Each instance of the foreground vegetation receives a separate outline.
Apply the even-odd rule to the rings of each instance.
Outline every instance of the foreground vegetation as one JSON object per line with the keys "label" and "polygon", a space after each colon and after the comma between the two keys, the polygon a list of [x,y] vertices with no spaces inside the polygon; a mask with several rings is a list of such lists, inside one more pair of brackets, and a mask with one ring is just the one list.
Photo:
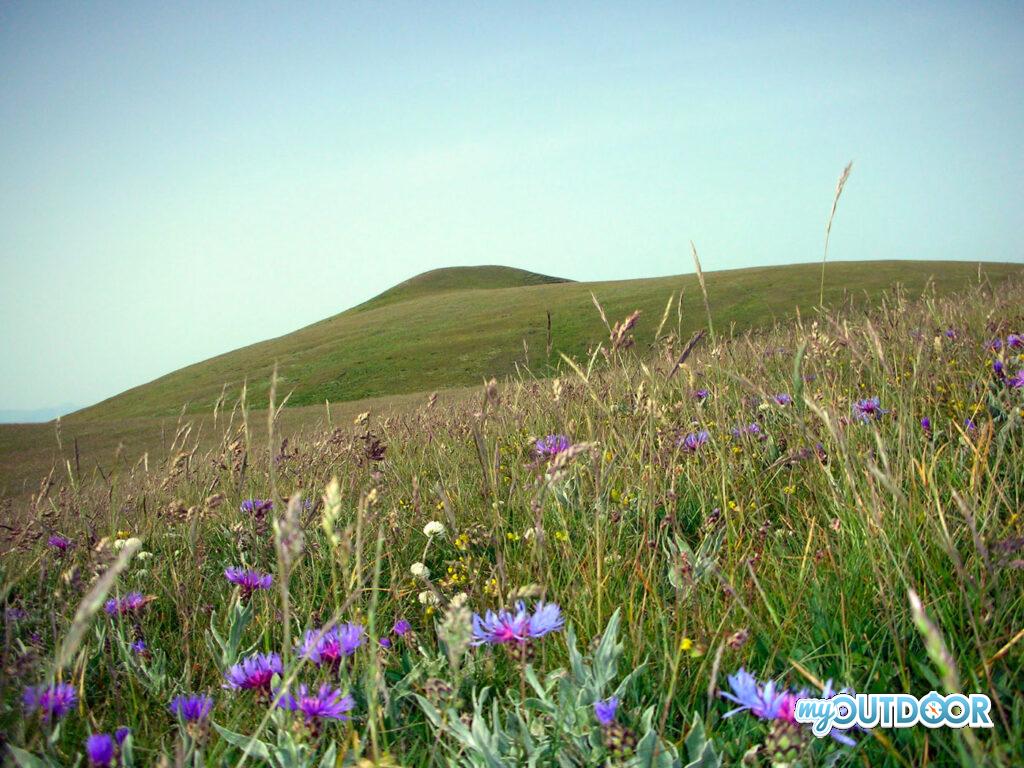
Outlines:
{"label": "foreground vegetation", "polygon": [[[692,336],[673,307],[607,323],[603,342],[566,365],[559,379],[493,382],[470,407],[426,403],[404,416],[358,415],[350,425],[299,438],[282,433],[272,385],[268,423],[259,439],[242,400],[219,418],[219,445],[203,452],[183,423],[169,453],[84,484],[73,475],[31,501],[27,522],[10,531],[3,560],[4,631],[1,727],[10,757],[23,765],[113,764],[156,765],[736,765],[1015,765],[1024,754],[1024,535],[1019,511],[1024,505],[1022,286],[982,281],[952,298],[891,293],[869,312],[805,313],[801,320],[739,336],[712,327]],[[760,717],[756,707],[728,716],[740,669],[794,690],[849,687],[860,692],[978,691],[992,697],[994,728],[985,731],[877,730],[821,740],[782,717]]]}

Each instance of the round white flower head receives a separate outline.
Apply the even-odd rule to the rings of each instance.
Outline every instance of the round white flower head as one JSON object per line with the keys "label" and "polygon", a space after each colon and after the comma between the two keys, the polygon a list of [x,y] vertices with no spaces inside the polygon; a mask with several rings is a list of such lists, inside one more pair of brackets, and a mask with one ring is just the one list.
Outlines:
{"label": "round white flower head", "polygon": [[425,590],[419,593],[418,598],[419,602],[424,605],[436,605],[438,601],[435,593],[429,590]]}
{"label": "round white flower head", "polygon": [[467,593],[463,592],[459,592],[452,597],[449,604],[451,609],[456,610],[467,604],[469,599]]}
{"label": "round white flower head", "polygon": [[409,568],[412,575],[418,578],[427,579],[430,575],[429,569],[421,562],[416,562]]}
{"label": "round white flower head", "polygon": [[440,521],[429,521],[423,529],[423,532],[426,536],[431,538],[435,536],[443,535],[445,532],[445,527]]}

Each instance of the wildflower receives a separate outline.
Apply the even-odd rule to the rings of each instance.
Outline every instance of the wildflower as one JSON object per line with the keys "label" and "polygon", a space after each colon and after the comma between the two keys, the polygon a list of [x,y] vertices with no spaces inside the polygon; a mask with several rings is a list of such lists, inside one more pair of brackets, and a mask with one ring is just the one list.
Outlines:
{"label": "wildflower", "polygon": [[379,638],[378,642],[381,648],[385,650],[389,650],[392,646],[392,642],[390,638],[386,637],[381,637],[383,638]]}
{"label": "wildflower", "polygon": [[727,718],[744,711],[748,711],[763,720],[772,720],[779,716],[783,703],[782,692],[776,690],[774,681],[770,681],[763,686],[748,672],[743,667],[736,674],[726,677],[732,692],[720,691],[720,696],[740,705],[723,716]]}
{"label": "wildflower", "polygon": [[277,707],[294,712],[301,712],[308,723],[320,719],[348,720],[347,713],[355,707],[355,700],[349,695],[342,695],[341,691],[333,688],[328,684],[323,684],[316,693],[311,693],[306,685],[302,684],[298,687],[297,696],[285,693],[280,697]]}
{"label": "wildflower", "polygon": [[1006,343],[1007,347],[1016,349],[1019,348],[1024,348],[1024,335],[1012,333],[1007,336]]}
{"label": "wildflower", "polygon": [[59,534],[55,534],[50,536],[47,543],[51,547],[57,550],[62,554],[72,547],[72,543],[70,540]]}
{"label": "wildflower", "polygon": [[242,599],[248,600],[254,591],[270,589],[273,581],[272,574],[263,574],[253,569],[245,569],[237,567],[229,567],[224,572],[226,579],[230,582],[240,587]]}
{"label": "wildflower", "polygon": [[188,723],[201,723],[207,719],[215,703],[212,696],[201,694],[176,695],[171,701],[169,707],[170,712],[175,715],[181,720]]}
{"label": "wildflower", "polygon": [[926,435],[930,435],[932,431],[932,425],[929,417],[926,416],[921,418],[920,425],[923,431]]}
{"label": "wildflower", "polygon": [[127,726],[122,726],[115,730],[114,736],[116,743],[120,746],[123,744],[127,737],[131,734],[131,730]]}
{"label": "wildflower", "polygon": [[527,611],[523,602],[516,602],[515,613],[503,609],[497,613],[488,610],[483,617],[475,613],[472,618],[474,639],[472,644],[480,645],[485,643],[495,645],[511,643],[524,643],[529,640],[539,638],[551,632],[561,629],[565,622],[558,604],[538,602],[532,615]]}
{"label": "wildflower", "polygon": [[430,572],[426,565],[421,562],[415,562],[410,567],[410,572],[414,577],[423,579],[425,580],[429,578]]}
{"label": "wildflower", "polygon": [[1015,389],[1020,389],[1024,388],[1024,369],[1021,369],[1014,375],[1007,379],[1007,385]]}
{"label": "wildflower", "polygon": [[618,697],[613,696],[606,699],[597,701],[593,704],[594,708],[595,717],[602,726],[609,726],[614,721],[619,702]]}
{"label": "wildflower", "polygon": [[426,606],[437,605],[438,599],[434,592],[430,590],[424,590],[419,593],[418,598],[419,603]]}
{"label": "wildflower", "polygon": [[695,452],[702,446],[708,442],[710,437],[709,433],[705,429],[698,432],[689,434],[677,441],[677,446],[682,448],[686,452],[691,453]]}
{"label": "wildflower", "polygon": [[776,403],[781,406],[785,406],[790,405],[793,401],[792,396],[786,393],[775,394],[774,398]]}
{"label": "wildflower", "polygon": [[1005,379],[1005,370],[1004,365],[1002,361],[998,359],[995,359],[992,364],[993,374],[999,379]]}
{"label": "wildflower", "polygon": [[139,638],[135,640],[131,643],[129,647],[132,651],[134,653],[138,655],[145,654],[147,650],[147,645],[144,639]]}
{"label": "wildflower", "polygon": [[325,630],[308,630],[299,645],[297,650],[300,656],[308,659],[318,666],[325,664],[337,666],[343,657],[351,657],[365,640],[365,628],[360,624],[344,623]]}
{"label": "wildflower", "polygon": [[440,521],[430,521],[423,527],[423,532],[428,538],[432,538],[436,536],[443,535],[445,532],[445,527]]}
{"label": "wildflower", "polygon": [[272,500],[268,499],[247,499],[240,504],[240,511],[244,513],[257,514],[262,514],[271,510],[273,506]]}
{"label": "wildflower", "polygon": [[112,598],[106,601],[104,605],[104,610],[108,615],[113,616],[136,612],[145,606],[149,600],[143,596],[140,592],[134,591],[122,598]]}
{"label": "wildflower", "polygon": [[571,446],[571,441],[567,436],[559,434],[552,434],[537,440],[534,446],[535,453],[541,458],[551,459],[560,453],[568,450]]}
{"label": "wildflower", "polygon": [[710,396],[710,392],[707,388],[703,388],[696,390],[693,394],[693,398],[699,402],[703,402]]}
{"label": "wildflower", "polygon": [[45,719],[60,718],[73,709],[77,699],[76,689],[71,685],[66,683],[58,683],[51,686],[45,685],[27,688],[23,695],[23,704],[26,712],[38,711]]}
{"label": "wildflower", "polygon": [[973,419],[969,417],[965,419],[964,424],[965,430],[968,432],[974,432],[976,429],[976,425]]}
{"label": "wildflower", "polygon": [[411,624],[404,619],[397,619],[392,628],[393,633],[398,636],[403,637],[411,631]]}
{"label": "wildflower", "polygon": [[861,421],[866,422],[873,418],[876,419],[889,412],[881,407],[880,402],[880,398],[876,397],[871,398],[863,399],[856,402],[853,407],[855,417]]}
{"label": "wildflower", "polygon": [[762,431],[758,423],[753,422],[747,425],[742,425],[731,430],[731,434],[736,438],[740,438],[746,435],[758,438],[763,437]]}
{"label": "wildflower", "polygon": [[107,768],[112,765],[115,755],[115,742],[112,736],[106,733],[92,734],[86,739],[86,751],[90,766],[98,768]]}
{"label": "wildflower", "polygon": [[282,673],[282,664],[280,656],[276,653],[262,654],[256,653],[233,665],[225,674],[226,683],[224,687],[239,690],[246,690],[257,689],[269,693],[271,681],[274,675]]}

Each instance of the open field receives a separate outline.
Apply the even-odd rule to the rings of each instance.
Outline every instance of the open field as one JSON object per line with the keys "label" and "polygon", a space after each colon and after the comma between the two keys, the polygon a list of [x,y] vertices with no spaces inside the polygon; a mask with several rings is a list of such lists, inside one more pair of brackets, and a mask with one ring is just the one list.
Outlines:
{"label": "open field", "polygon": [[[715,766],[719,765],[1012,766],[1024,757],[1024,338],[1024,285],[1013,280],[975,283],[976,268],[953,265],[946,279],[958,294],[892,292],[879,302],[762,326],[748,333],[706,335],[685,353],[703,308],[694,289],[654,338],[667,295],[663,286],[633,331],[593,328],[589,292],[576,307],[582,345],[604,350],[550,380],[523,375],[432,405],[418,395],[389,415],[335,414],[333,431],[312,426],[324,411],[284,410],[268,436],[266,417],[206,417],[143,464],[125,463],[104,477],[59,482],[5,538],[3,593],[6,613],[0,729],[24,765],[73,765],[89,734],[130,727],[120,757],[137,765]],[[792,698],[820,691],[827,680],[860,692],[982,692],[992,698],[990,730],[875,729],[817,738],[792,719]],[[19,702],[26,686],[60,683],[67,705],[49,721],[38,713],[54,700]],[[754,277],[730,307],[767,320],[786,309],[766,309]],[[612,324],[640,304],[614,304],[599,293]],[[275,401],[300,381],[287,369]],[[251,582],[224,572],[235,566],[255,569]],[[171,711],[174,695],[199,697]],[[571,284],[514,290],[570,290]]]}
{"label": "open field", "polygon": [[[561,364],[560,353],[583,360],[601,333],[601,321],[590,300],[593,292],[611,317],[623,317],[635,308],[644,313],[635,333],[639,345],[649,345],[669,298],[682,293],[682,303],[674,302],[669,321],[685,336],[707,323],[697,279],[693,275],[603,283],[572,283],[499,266],[431,271],[401,284],[361,306],[288,335],[232,352],[162,377],[63,419],[60,448],[54,425],[0,425],[0,493],[23,501],[55,464],[71,461],[78,476],[136,461],[145,453],[161,455],[173,439],[183,405],[194,430],[208,440],[217,430],[208,415],[223,392],[228,406],[239,397],[242,382],[248,380],[247,396],[254,426],[264,424],[268,383],[276,362],[279,367],[279,391],[290,395],[281,428],[290,431],[318,425],[325,415],[323,404],[328,399],[338,418],[370,409],[380,411],[422,402],[432,390],[450,391],[453,396],[489,377],[510,375],[520,366],[539,376],[552,375]],[[792,316],[798,307],[806,314],[818,299],[818,264],[706,273],[710,301],[721,333],[764,327]],[[1024,273],[1022,265],[957,262],[856,262],[828,264],[826,299],[835,303],[874,300],[899,283],[911,295],[919,294],[930,281],[939,295],[978,281],[979,268],[993,284]],[[552,314],[551,353],[547,355],[547,310]]]}

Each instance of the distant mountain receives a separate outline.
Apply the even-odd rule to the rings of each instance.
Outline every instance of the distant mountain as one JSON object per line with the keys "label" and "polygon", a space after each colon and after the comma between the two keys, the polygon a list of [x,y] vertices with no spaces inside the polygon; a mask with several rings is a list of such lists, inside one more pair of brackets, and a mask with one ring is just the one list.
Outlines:
{"label": "distant mountain", "polygon": [[80,407],[69,403],[57,406],[32,409],[0,409],[0,423],[37,423],[50,421],[59,416],[65,415],[74,411]]}
{"label": "distant mountain", "polygon": [[[406,281],[363,304],[289,334],[232,351],[163,376],[72,415],[69,422],[176,415],[185,403],[191,412],[211,411],[223,390],[233,403],[246,381],[249,407],[265,407],[273,366],[278,365],[279,399],[290,393],[289,406],[318,404],[476,384],[485,377],[506,375],[525,363],[538,374],[550,373],[561,352],[578,357],[607,336],[590,295],[597,296],[612,323],[638,308],[644,312],[635,334],[641,344],[653,336],[669,297],[684,292],[680,315],[673,310],[668,324],[686,334],[706,324],[700,289],[694,275],[609,282],[573,282],[508,267],[488,266],[433,270]],[[797,307],[808,313],[818,302],[820,264],[802,264],[704,273],[715,323],[720,330],[749,328],[793,315]],[[939,292],[958,289],[978,279],[978,262],[883,261],[830,263],[826,275],[825,303],[872,298],[900,283],[911,293],[921,292],[931,279]],[[1024,264],[981,264],[982,272],[993,282],[1024,275]],[[548,312],[551,317],[551,356],[546,355]]]}

